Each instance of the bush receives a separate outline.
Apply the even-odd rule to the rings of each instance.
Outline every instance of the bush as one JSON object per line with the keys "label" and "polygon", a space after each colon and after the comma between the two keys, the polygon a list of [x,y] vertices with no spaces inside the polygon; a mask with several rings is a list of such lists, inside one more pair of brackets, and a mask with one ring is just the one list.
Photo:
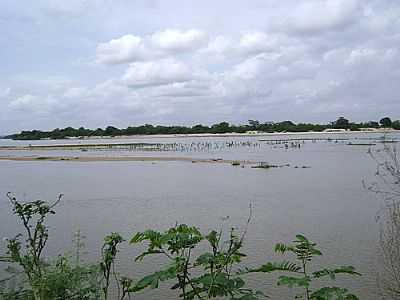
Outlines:
{"label": "bush", "polygon": [[[152,230],[136,233],[131,240],[130,244],[146,243],[147,249],[137,257],[136,262],[157,255],[163,255],[167,260],[167,264],[158,271],[148,275],[137,281],[121,276],[116,272],[114,264],[120,244],[124,242],[123,237],[115,232],[105,237],[99,263],[88,265],[81,264],[79,251],[82,246],[80,235],[77,235],[75,264],[71,263],[71,257],[63,255],[53,260],[47,260],[41,257],[48,240],[48,229],[46,222],[49,215],[55,214],[54,207],[61,201],[61,194],[53,204],[40,200],[22,203],[9,193],[8,196],[14,213],[22,223],[24,232],[7,241],[8,250],[5,256],[0,256],[0,261],[8,264],[11,277],[0,281],[0,299],[9,300],[86,300],[109,299],[109,290],[113,279],[117,290],[117,300],[124,300],[134,293],[150,288],[158,288],[161,283],[169,282],[170,288],[179,291],[179,297],[185,300],[198,299],[210,299],[255,300],[266,297],[263,292],[253,290],[247,287],[244,275],[256,273],[289,272],[290,276],[283,275],[279,277],[278,285],[302,288],[306,300],[332,300],[336,299],[353,300],[358,298],[345,289],[338,287],[325,287],[317,289],[312,288],[313,283],[323,277],[334,279],[337,274],[360,275],[350,266],[331,268],[323,268],[310,274],[308,266],[314,256],[322,255],[316,244],[299,234],[293,245],[277,244],[275,250],[281,253],[292,253],[296,255],[297,262],[268,263],[260,267],[250,268],[240,268],[243,260],[247,256],[242,251],[244,239],[251,217],[251,213],[244,231],[241,235],[231,228],[227,240],[223,239],[223,232],[213,230],[205,234],[196,227],[180,224],[162,232]],[[18,287],[5,284],[17,279]],[[20,269],[13,269],[13,265]]]}

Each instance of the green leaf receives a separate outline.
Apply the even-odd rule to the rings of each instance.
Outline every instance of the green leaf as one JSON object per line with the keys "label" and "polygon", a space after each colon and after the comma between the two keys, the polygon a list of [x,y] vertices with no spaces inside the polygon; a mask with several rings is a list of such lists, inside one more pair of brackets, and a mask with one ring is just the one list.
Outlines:
{"label": "green leaf", "polygon": [[134,259],[136,260],[134,261],[139,261],[143,260],[143,258],[149,255],[155,254],[159,254],[163,253],[163,251],[157,250],[149,250],[147,251],[142,253]]}
{"label": "green leaf", "polygon": [[153,230],[147,230],[145,231],[136,233],[130,241],[131,244],[138,243],[147,240],[154,243],[155,242],[161,240],[161,233],[158,232]]}
{"label": "green leaf", "polygon": [[278,285],[286,285],[291,288],[296,286],[299,287],[309,287],[311,281],[309,277],[298,277],[284,276],[280,276],[278,280]]}
{"label": "green leaf", "polygon": [[281,271],[298,272],[301,268],[294,263],[288,262],[289,261],[284,261],[282,262],[276,263],[272,263],[270,262],[266,264],[261,266],[260,268],[254,269],[249,270],[249,272],[259,272],[268,273],[276,271]]}
{"label": "green leaf", "polygon": [[210,232],[206,237],[207,241],[208,240],[212,247],[217,247],[219,238],[219,234],[214,230]]}
{"label": "green leaf", "polygon": [[356,269],[352,266],[343,266],[333,269],[324,269],[314,272],[313,273],[314,278],[318,278],[326,276],[328,276],[332,279],[335,279],[337,273],[338,274],[345,274],[356,275],[360,276],[362,275],[354,270]]}
{"label": "green leaf", "polygon": [[150,287],[153,289],[158,288],[159,284],[160,281],[164,281],[175,278],[177,270],[176,265],[172,265],[172,266],[165,270],[159,271],[154,273],[150,275],[148,275],[139,280],[131,289],[130,287],[130,292],[136,292],[144,289],[148,287]]}
{"label": "green leaf", "polygon": [[275,246],[275,252],[279,253],[283,253],[282,254],[288,251],[291,247],[282,243],[277,243]]}
{"label": "green leaf", "polygon": [[310,295],[311,300],[358,300],[358,297],[352,294],[348,293],[348,290],[344,288],[334,287],[324,287],[314,292]]}
{"label": "green leaf", "polygon": [[304,243],[309,243],[309,240],[304,236],[300,234],[298,234],[296,235],[297,241]]}
{"label": "green leaf", "polygon": [[196,259],[196,261],[195,265],[207,265],[214,261],[214,255],[211,253],[207,252],[202,254]]}
{"label": "green leaf", "polygon": [[235,277],[237,278],[232,279],[234,283],[234,288],[237,289],[243,288],[245,285],[245,281],[239,277]]}

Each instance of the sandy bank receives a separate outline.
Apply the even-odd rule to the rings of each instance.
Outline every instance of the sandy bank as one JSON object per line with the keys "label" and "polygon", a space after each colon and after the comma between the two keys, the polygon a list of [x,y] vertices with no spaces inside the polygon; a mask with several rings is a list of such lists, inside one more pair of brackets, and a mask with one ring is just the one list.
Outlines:
{"label": "sandy bank", "polygon": [[[390,129],[384,128],[380,128],[372,131],[345,131],[333,132],[317,131],[295,132],[269,132],[247,133],[211,133],[189,134],[166,134],[144,135],[132,135],[112,136],[114,137],[106,136],[84,137],[83,140],[100,139],[122,139],[161,138],[193,138],[198,137],[202,138],[209,137],[211,138],[216,137],[253,137],[291,135],[297,135],[320,134],[326,135],[335,134],[351,134],[378,133],[387,133],[400,132],[400,130]],[[69,139],[79,139],[79,137],[73,137]]]}
{"label": "sandy bank", "polygon": [[[235,160],[211,159],[196,158],[184,157],[154,157],[122,156],[117,157],[93,156],[73,156],[75,157],[67,156],[0,156],[0,160],[17,161],[57,161],[80,162],[135,162],[175,162],[206,163],[213,163],[232,164]],[[247,161],[240,161],[241,164],[255,164],[258,162],[251,161],[245,160]]]}

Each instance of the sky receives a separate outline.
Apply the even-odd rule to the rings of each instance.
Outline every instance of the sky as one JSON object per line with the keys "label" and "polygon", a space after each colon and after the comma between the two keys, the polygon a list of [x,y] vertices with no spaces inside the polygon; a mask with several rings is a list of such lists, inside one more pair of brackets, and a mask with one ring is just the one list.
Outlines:
{"label": "sky", "polygon": [[394,0],[109,0],[0,0],[0,134],[13,133],[21,130],[62,128],[68,126],[93,128],[109,126],[124,127],[148,123],[152,124],[179,125],[211,124],[223,121],[239,124],[251,119],[263,121],[328,122],[336,120],[340,115],[355,121],[377,120],[385,116],[400,120],[400,0]]}

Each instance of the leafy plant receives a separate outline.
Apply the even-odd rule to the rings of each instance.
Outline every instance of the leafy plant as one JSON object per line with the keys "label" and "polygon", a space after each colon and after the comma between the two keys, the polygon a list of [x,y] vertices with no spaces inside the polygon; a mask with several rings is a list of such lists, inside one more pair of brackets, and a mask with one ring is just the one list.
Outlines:
{"label": "leafy plant", "polygon": [[59,256],[55,262],[47,267],[40,281],[41,299],[57,299],[80,300],[93,300],[100,299],[100,275],[98,267],[96,265],[86,266],[82,265],[74,266],[66,256]]}
{"label": "leafy plant", "polygon": [[[61,194],[53,204],[40,200],[22,203],[9,193],[8,198],[13,207],[13,212],[22,222],[24,232],[7,241],[7,252],[5,256],[0,256],[0,261],[7,264],[10,277],[0,280],[0,299],[9,300],[108,300],[113,280],[117,286],[117,300],[123,300],[133,293],[149,288],[158,288],[161,282],[171,282],[171,289],[179,291],[179,297],[185,300],[205,299],[255,300],[266,296],[261,292],[252,290],[246,286],[244,276],[250,273],[269,273],[278,271],[288,273],[279,277],[278,285],[301,288],[305,292],[297,298],[303,297],[307,300],[353,300],[358,298],[342,287],[325,287],[317,289],[313,287],[314,282],[325,277],[333,279],[339,274],[360,275],[350,266],[327,268],[312,272],[308,269],[313,257],[322,255],[314,243],[300,234],[292,245],[277,244],[275,250],[280,253],[291,253],[296,255],[297,262],[284,261],[277,263],[270,262],[258,268],[242,271],[239,267],[246,256],[242,249],[247,229],[240,235],[232,228],[225,236],[222,230],[218,231],[213,230],[204,235],[197,227],[179,224],[163,232],[149,230],[135,234],[131,240],[130,244],[146,243],[147,249],[135,258],[138,262],[150,256],[161,255],[168,261],[161,269],[135,282],[129,278],[120,276],[116,270],[115,264],[120,245],[125,241],[119,233],[112,233],[104,238],[100,261],[92,265],[81,264],[80,250],[84,245],[80,231],[76,235],[76,247],[75,258],[63,255],[55,259],[46,261],[42,255],[49,238],[46,222],[48,216],[56,212],[52,209],[61,201]],[[5,284],[16,281],[21,276],[27,277],[14,286]],[[251,218],[251,208],[247,226]],[[20,266],[14,270],[13,265]]]}
{"label": "leafy plant", "polygon": [[313,284],[320,279],[327,277],[334,280],[338,274],[361,275],[356,272],[354,267],[350,266],[344,266],[332,268],[324,268],[315,272],[310,271],[309,266],[313,258],[317,256],[321,256],[322,252],[316,248],[316,243],[312,242],[302,235],[297,235],[293,244],[288,245],[281,243],[276,244],[275,251],[282,254],[289,252],[296,256],[296,262],[283,261],[281,262],[270,262],[258,268],[249,270],[249,272],[260,272],[264,273],[279,272],[287,273],[291,275],[280,275],[278,281],[278,285],[288,286],[290,288],[296,287],[301,288],[303,292],[297,295],[295,299],[318,300],[357,300],[358,298],[353,294],[349,293],[347,289],[338,287],[324,287],[316,289],[312,288]]}
{"label": "leafy plant", "polygon": [[[73,266],[67,256],[60,256],[54,261],[46,261],[43,257],[43,252],[47,244],[49,236],[46,221],[49,215],[55,214],[54,207],[62,200],[62,195],[59,195],[55,202],[51,204],[41,200],[32,201],[23,203],[18,201],[13,195],[7,194],[9,200],[13,208],[13,212],[23,224],[24,232],[11,239],[6,240],[7,244],[7,251],[6,255],[0,257],[0,262],[5,262],[10,266],[6,269],[11,275],[10,277],[2,280],[5,283],[22,277],[22,280],[17,288],[13,287],[0,289],[0,293],[1,299],[23,299],[44,300],[55,299],[76,300],[74,299],[86,300],[99,299],[100,283],[98,266],[86,266],[80,264],[79,255],[79,248],[77,252],[76,264]],[[78,240],[77,247],[82,248],[82,242]],[[19,266],[22,272],[12,267],[14,265]]]}
{"label": "leafy plant", "polygon": [[[62,194],[58,197],[56,201],[51,205],[44,201],[39,200],[23,203],[19,202],[14,196],[9,193],[6,195],[13,206],[13,212],[22,222],[24,230],[24,234],[19,234],[14,238],[7,240],[7,257],[2,257],[2,261],[18,264],[23,270],[28,279],[29,284],[31,288],[35,299],[43,299],[42,294],[41,286],[40,282],[44,274],[45,265],[42,259],[42,254],[48,240],[48,228],[45,223],[47,216],[55,213],[53,209],[61,200]],[[25,241],[20,242],[23,236]]]}
{"label": "leafy plant", "polygon": [[[119,282],[115,269],[115,260],[118,250],[117,248],[119,244],[123,242],[124,240],[120,234],[116,233],[112,233],[104,238],[104,243],[102,249],[102,260],[100,263],[100,267],[103,275],[104,281],[103,287],[102,287],[104,299],[107,300],[108,298],[108,292],[110,284],[110,278],[113,273],[115,278],[118,286]],[[118,290],[119,292],[119,285]]]}
{"label": "leafy plant", "polygon": [[[246,300],[257,299],[263,293],[253,291],[245,287],[245,282],[240,276],[239,272],[234,271],[235,265],[239,264],[245,255],[240,252],[243,244],[243,237],[237,236],[234,230],[230,231],[229,240],[222,242],[222,232],[211,231],[208,235],[202,234],[198,228],[180,224],[164,232],[150,230],[136,234],[131,240],[132,244],[148,241],[148,249],[135,259],[141,260],[150,255],[164,255],[168,261],[166,267],[141,279],[132,287],[131,291],[138,291],[148,287],[157,288],[160,282],[171,280],[176,280],[171,288],[180,290],[179,298],[188,299],[206,299],[226,297],[230,299],[239,299]],[[210,251],[194,256],[194,250],[202,241],[206,242]]]}

